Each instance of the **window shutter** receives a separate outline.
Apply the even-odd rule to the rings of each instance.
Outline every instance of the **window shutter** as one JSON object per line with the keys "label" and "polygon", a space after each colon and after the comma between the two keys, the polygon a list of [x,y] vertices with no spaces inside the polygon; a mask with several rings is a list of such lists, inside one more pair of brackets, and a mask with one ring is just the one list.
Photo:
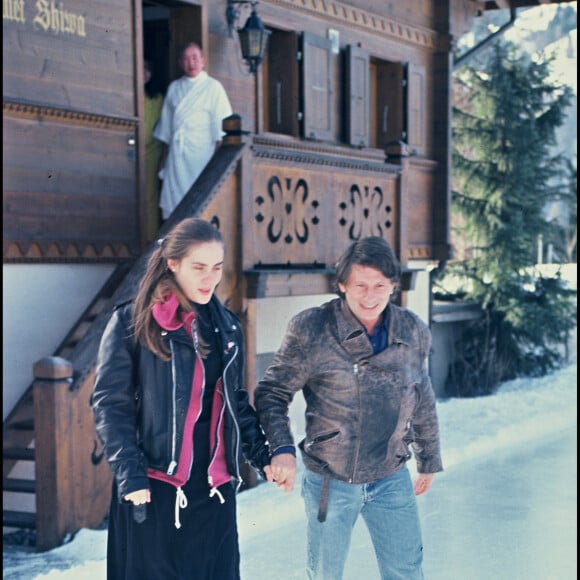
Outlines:
{"label": "window shutter", "polygon": [[368,147],[370,143],[370,83],[369,54],[358,46],[348,45],[346,52],[346,81],[345,85],[347,93],[345,97],[346,111],[346,140],[349,145],[360,147]]}
{"label": "window shutter", "polygon": [[421,153],[424,152],[425,144],[425,66],[409,63],[406,70],[406,121],[407,143],[411,149]]}
{"label": "window shutter", "polygon": [[301,64],[302,82],[302,108],[303,138],[324,141],[334,141],[334,120],[332,99],[333,95],[332,70],[332,41],[303,31],[302,36],[302,60]]}

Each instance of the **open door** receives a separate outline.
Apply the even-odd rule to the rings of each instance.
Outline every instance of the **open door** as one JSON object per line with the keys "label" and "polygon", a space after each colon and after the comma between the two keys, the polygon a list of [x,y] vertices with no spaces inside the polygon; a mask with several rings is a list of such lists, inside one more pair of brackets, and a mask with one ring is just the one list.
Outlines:
{"label": "open door", "polygon": [[178,60],[180,49],[189,42],[198,42],[203,49],[208,43],[204,32],[207,28],[204,23],[204,11],[201,3],[179,2],[172,0],[142,0],[139,8],[141,9],[141,35],[136,35],[142,44],[142,50],[136,50],[136,93],[138,101],[138,113],[141,120],[141,136],[139,144],[139,155],[143,162],[139,164],[141,168],[140,181],[140,215],[143,233],[151,230],[152,225],[147,223],[152,221],[161,226],[159,210],[155,202],[147,202],[147,190],[154,188],[153,198],[158,198],[161,185],[152,166],[156,165],[156,161],[152,162],[146,150],[145,144],[155,124],[145,118],[145,104],[143,68],[143,60],[150,61],[153,74],[153,82],[161,93],[165,94],[170,83],[182,75]]}
{"label": "open door", "polygon": [[178,62],[178,56],[180,48],[187,43],[192,41],[200,44],[202,49],[206,49],[207,41],[204,31],[206,28],[203,23],[204,15],[201,4],[195,4],[168,0],[162,1],[145,0],[142,5],[143,37],[143,56],[152,61],[156,72],[160,77],[162,86],[166,89],[170,82],[182,75]]}

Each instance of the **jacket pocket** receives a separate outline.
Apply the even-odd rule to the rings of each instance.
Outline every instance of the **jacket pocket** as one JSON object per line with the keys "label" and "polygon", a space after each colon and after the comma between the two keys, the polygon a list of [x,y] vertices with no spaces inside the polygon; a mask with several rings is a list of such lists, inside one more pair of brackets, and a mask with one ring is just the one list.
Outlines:
{"label": "jacket pocket", "polygon": [[305,441],[304,448],[307,450],[315,446],[323,444],[333,440],[339,436],[340,432],[337,430],[333,430],[333,431],[325,433],[320,434],[308,441]]}

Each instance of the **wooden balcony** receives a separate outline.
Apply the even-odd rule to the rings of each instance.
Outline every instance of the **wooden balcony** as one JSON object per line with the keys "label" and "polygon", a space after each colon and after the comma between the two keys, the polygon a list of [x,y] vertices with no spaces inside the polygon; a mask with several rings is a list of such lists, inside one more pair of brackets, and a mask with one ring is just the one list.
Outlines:
{"label": "wooden balcony", "polygon": [[[345,148],[275,136],[251,136],[242,118],[234,115],[223,124],[228,133],[221,147],[158,234],[161,238],[181,219],[195,215],[214,223],[224,235],[226,250],[223,279],[218,288],[219,298],[241,317],[246,338],[246,385],[256,384],[256,301],[264,298],[332,293],[335,261],[351,242],[363,236],[377,235],[389,240],[403,265],[402,296],[413,286],[415,271],[409,265],[409,258],[434,259],[446,240],[437,233],[443,229],[436,223],[438,167],[433,161],[402,156],[390,162],[383,151]],[[111,476],[96,435],[89,403],[100,337],[114,304],[133,298],[155,244],[129,264],[125,259],[87,312],[70,331],[68,340],[34,366],[35,381],[4,424],[4,491],[35,495],[35,513],[18,513],[5,504],[4,525],[37,528],[37,549],[44,550],[57,546],[67,534],[84,527],[98,527],[108,509]],[[17,463],[34,462],[34,477],[26,480],[11,472]]]}

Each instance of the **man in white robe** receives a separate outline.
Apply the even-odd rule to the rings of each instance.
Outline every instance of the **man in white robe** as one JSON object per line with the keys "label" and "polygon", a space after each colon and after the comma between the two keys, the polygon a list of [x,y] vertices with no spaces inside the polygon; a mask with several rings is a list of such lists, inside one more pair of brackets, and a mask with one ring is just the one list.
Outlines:
{"label": "man in white robe", "polygon": [[211,77],[204,71],[205,61],[200,47],[194,43],[190,43],[183,50],[180,57],[180,63],[185,75],[169,84],[160,119],[154,133],[154,137],[166,145],[165,151],[160,164],[160,176],[163,180],[159,203],[163,219],[167,219],[183,198],[207,164],[223,138],[222,120],[232,114],[231,104],[224,88],[218,80]]}

